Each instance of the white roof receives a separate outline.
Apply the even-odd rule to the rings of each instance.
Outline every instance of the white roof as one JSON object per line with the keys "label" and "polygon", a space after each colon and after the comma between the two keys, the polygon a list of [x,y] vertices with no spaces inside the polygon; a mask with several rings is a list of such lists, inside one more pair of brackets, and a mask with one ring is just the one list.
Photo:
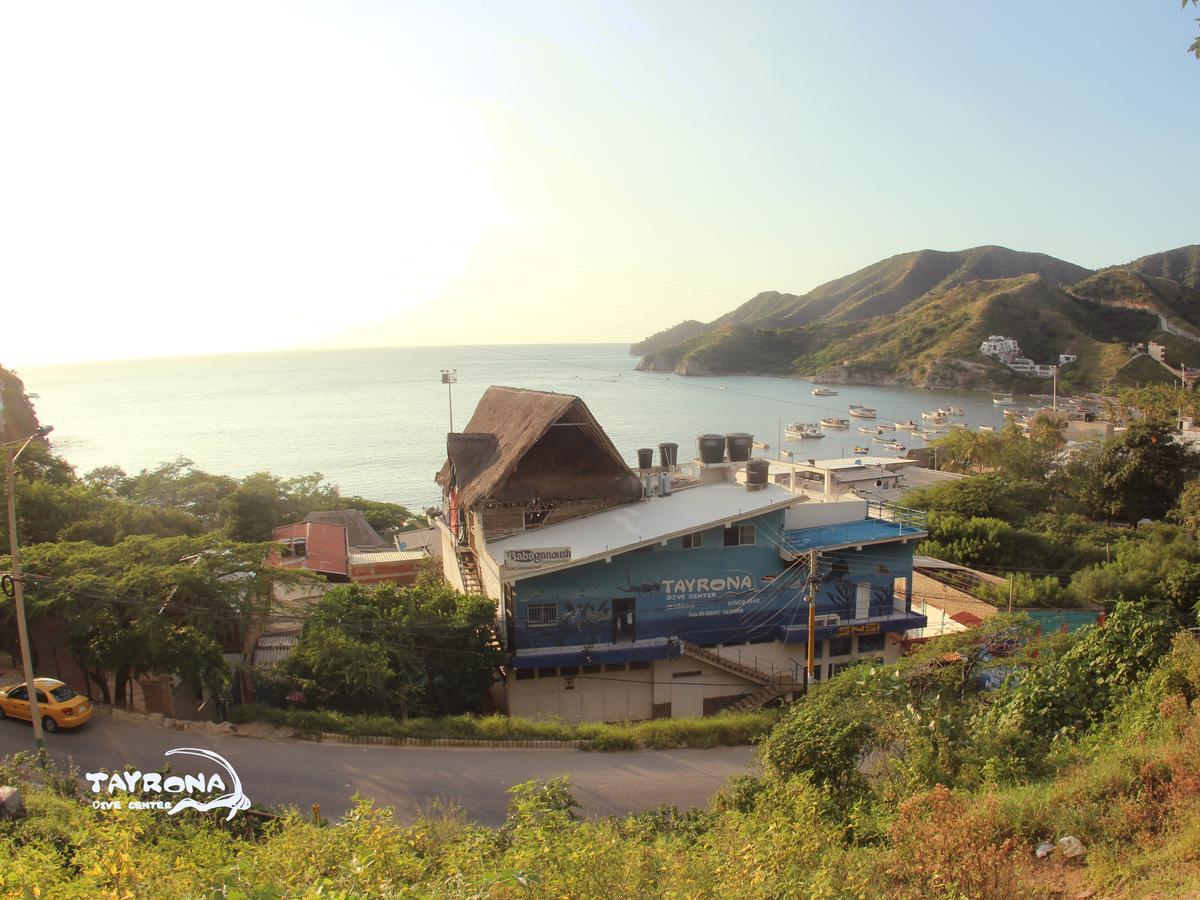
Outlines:
{"label": "white roof", "polygon": [[729,522],[736,521],[802,502],[803,498],[779,486],[769,484],[760,490],[750,491],[742,484],[718,483],[680,490],[670,495],[622,505],[602,512],[539,528],[489,542],[486,550],[498,566],[503,564],[506,550],[570,547],[570,562],[544,566],[526,571],[506,573],[506,577],[521,578],[578,565],[667,539]]}

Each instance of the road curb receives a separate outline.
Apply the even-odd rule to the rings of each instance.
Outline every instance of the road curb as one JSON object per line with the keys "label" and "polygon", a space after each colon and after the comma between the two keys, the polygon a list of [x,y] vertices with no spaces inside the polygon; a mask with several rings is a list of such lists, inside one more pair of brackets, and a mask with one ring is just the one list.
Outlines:
{"label": "road curb", "polygon": [[[595,742],[590,740],[491,740],[448,738],[433,739],[408,737],[361,735],[349,735],[337,733],[315,733],[292,732],[287,738],[262,737],[269,740],[301,740],[311,742],[368,745],[423,747],[491,747],[503,749],[563,749],[586,750],[594,749]],[[129,710],[93,702],[94,712],[118,720],[171,728],[175,730],[211,734],[227,734],[237,736],[253,736],[240,733],[236,724],[175,719],[161,714]]]}
{"label": "road curb", "polygon": [[592,749],[595,742],[588,740],[488,740],[451,738],[433,739],[406,737],[359,735],[349,735],[325,732],[313,735],[297,735],[302,739],[332,743],[427,747],[490,747],[516,749]]}

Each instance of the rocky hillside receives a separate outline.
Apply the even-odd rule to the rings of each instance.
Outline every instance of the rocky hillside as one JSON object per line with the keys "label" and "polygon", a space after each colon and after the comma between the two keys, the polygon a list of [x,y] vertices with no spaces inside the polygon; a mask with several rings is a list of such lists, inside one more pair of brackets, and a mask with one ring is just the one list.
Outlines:
{"label": "rocky hillside", "polygon": [[1168,360],[1200,366],[1200,312],[1200,291],[1159,271],[1193,279],[1200,248],[1183,248],[1096,272],[1047,256],[991,246],[957,252],[921,251],[893,257],[800,295],[765,292],[699,330],[693,321],[676,327],[684,337],[671,343],[672,329],[650,338],[639,368],[699,375],[754,373],[806,376],[823,381],[995,389],[1036,385],[978,352],[980,341],[995,333],[1017,337],[1025,354],[1037,362],[1054,362],[1063,351],[1077,354],[1081,359],[1063,372],[1067,387],[1100,387],[1128,361],[1130,342],[1157,340],[1168,345]]}
{"label": "rocky hillside", "polygon": [[15,440],[31,434],[40,426],[34,409],[26,393],[23,383],[16,373],[0,366],[0,441]]}

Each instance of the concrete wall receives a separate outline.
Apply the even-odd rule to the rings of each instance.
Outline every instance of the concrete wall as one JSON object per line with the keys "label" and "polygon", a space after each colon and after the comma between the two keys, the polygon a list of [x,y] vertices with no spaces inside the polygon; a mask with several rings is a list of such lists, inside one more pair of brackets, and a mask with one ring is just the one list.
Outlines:
{"label": "concrete wall", "polygon": [[800,504],[789,508],[786,512],[784,527],[788,530],[795,530],[849,522],[867,518],[867,501],[855,499],[839,500],[835,502]]}
{"label": "concrete wall", "polygon": [[[506,683],[507,709],[511,715],[533,718],[560,718],[569,722],[597,721],[618,722],[671,717],[676,718],[712,715],[755,690],[758,685],[737,675],[685,655],[673,660],[659,660],[645,664],[592,665],[541,669],[522,673],[522,678],[511,672]],[[900,636],[867,636],[882,647],[859,646],[864,637],[848,638],[848,649],[827,641],[818,642],[814,681],[826,681],[838,670],[862,659],[881,659],[889,664],[901,656]],[[740,649],[743,663],[753,657],[780,670],[797,671],[802,679],[806,648],[771,642],[721,647],[721,654],[733,660]]]}

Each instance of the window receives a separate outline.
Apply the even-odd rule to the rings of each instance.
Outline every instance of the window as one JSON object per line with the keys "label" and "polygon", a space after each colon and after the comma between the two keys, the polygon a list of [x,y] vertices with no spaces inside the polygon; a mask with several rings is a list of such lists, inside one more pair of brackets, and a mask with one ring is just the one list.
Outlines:
{"label": "window", "polygon": [[537,669],[538,678],[549,678],[557,676],[557,667],[542,667]]}
{"label": "window", "polygon": [[831,664],[831,678],[850,668],[853,663],[849,662]]}
{"label": "window", "polygon": [[603,672],[603,666],[598,664],[592,664],[582,666],[582,674],[586,675],[597,674]]}
{"label": "window", "polygon": [[544,626],[557,624],[557,603],[530,603],[527,607],[527,624],[531,626]]}
{"label": "window", "polygon": [[650,669],[650,661],[634,661],[629,663],[629,671]]}
{"label": "window", "polygon": [[579,674],[579,666],[564,666],[560,668],[560,675],[565,676],[575,676]]}
{"label": "window", "polygon": [[749,545],[753,545],[756,541],[755,536],[756,530],[754,525],[750,524],[742,524],[724,528],[723,542],[726,547],[732,546]]}
{"label": "window", "polygon": [[609,663],[604,666],[604,670],[607,672],[621,672],[626,671],[626,663]]}
{"label": "window", "polygon": [[885,644],[885,634],[881,634],[860,636],[858,639],[858,653],[865,654],[884,650]]}
{"label": "window", "polygon": [[68,701],[77,696],[76,692],[67,685],[62,685],[50,691],[50,694],[60,703]]}
{"label": "window", "polygon": [[682,545],[683,549],[700,549],[703,545],[703,532],[696,532],[682,536]]}
{"label": "window", "polygon": [[518,680],[522,680],[533,679],[535,676],[535,671],[531,669],[515,669],[515,678]]}
{"label": "window", "polygon": [[24,686],[19,686],[9,691],[7,695],[8,699],[23,701],[27,700],[27,688]]}
{"label": "window", "polygon": [[829,639],[829,657],[847,656],[851,654],[852,650],[852,637],[839,637]]}

